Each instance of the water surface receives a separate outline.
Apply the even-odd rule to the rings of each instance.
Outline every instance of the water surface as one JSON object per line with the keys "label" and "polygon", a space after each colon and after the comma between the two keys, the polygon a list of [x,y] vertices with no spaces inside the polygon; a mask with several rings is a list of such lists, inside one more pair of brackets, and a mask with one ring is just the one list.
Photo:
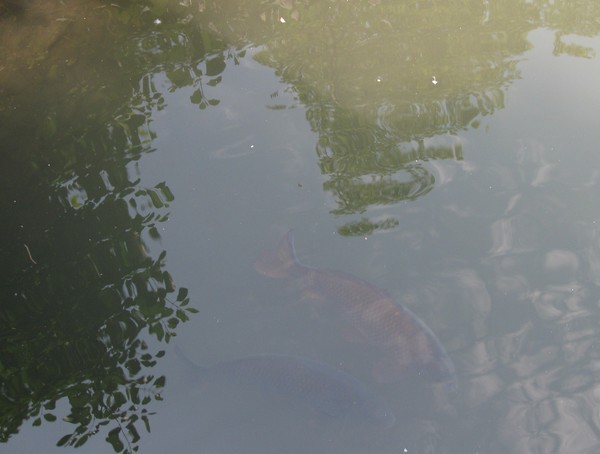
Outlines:
{"label": "water surface", "polygon": [[[597,417],[600,271],[598,190],[600,162],[596,107],[600,105],[598,4],[590,0],[567,5],[537,1],[410,2],[198,1],[177,2],[28,2],[22,7],[0,6],[0,93],[2,278],[0,312],[0,433],[3,451],[15,453],[64,451],[55,444],[77,446],[80,452],[126,451],[138,447],[141,452],[240,452],[240,446],[255,452],[592,453],[600,448]],[[262,251],[273,247],[290,228],[295,232],[298,258],[307,265],[352,275],[384,291],[413,312],[433,332],[456,367],[458,390],[444,397],[417,373],[391,385],[372,380],[373,348],[341,334],[345,324],[285,281],[264,279],[251,266]],[[311,358],[351,374],[384,399],[397,419],[393,427],[348,429],[342,420],[315,425],[313,415],[237,389],[229,400],[207,395],[174,354],[174,343],[201,367],[251,355],[278,354]]]}

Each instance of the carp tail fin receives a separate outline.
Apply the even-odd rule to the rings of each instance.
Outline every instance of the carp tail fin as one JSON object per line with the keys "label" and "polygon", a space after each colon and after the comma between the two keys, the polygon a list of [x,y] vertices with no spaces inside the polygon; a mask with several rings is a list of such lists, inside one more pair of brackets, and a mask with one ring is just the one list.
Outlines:
{"label": "carp tail fin", "polygon": [[290,276],[292,271],[298,264],[295,251],[293,233],[291,229],[282,239],[276,249],[263,252],[254,262],[254,269],[258,272],[268,277],[275,278],[282,278]]}

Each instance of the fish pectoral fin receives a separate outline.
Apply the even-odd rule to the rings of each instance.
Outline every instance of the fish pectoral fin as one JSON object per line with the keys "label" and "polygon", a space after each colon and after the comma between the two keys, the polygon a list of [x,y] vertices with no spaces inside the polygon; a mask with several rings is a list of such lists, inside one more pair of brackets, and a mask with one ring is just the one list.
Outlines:
{"label": "fish pectoral fin", "polygon": [[309,301],[315,304],[310,304],[310,314],[312,318],[321,322],[325,321],[327,318],[324,314],[324,308],[323,304],[326,300],[319,294],[306,289],[302,291],[300,301],[302,302]]}
{"label": "fish pectoral fin", "polygon": [[311,318],[318,321],[319,322],[323,322],[326,320],[325,319],[322,314],[316,307],[312,306],[310,309],[310,314]]}

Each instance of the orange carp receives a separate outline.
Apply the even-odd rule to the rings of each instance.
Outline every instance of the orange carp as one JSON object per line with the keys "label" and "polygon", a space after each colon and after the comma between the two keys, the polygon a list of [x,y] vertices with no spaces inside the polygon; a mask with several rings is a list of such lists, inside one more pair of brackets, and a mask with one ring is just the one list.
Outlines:
{"label": "orange carp", "polygon": [[435,383],[443,383],[447,390],[452,391],[457,390],[457,379],[454,365],[440,342],[430,328],[411,311],[394,300],[389,293],[351,275],[339,272],[315,269],[304,265],[297,260],[291,230],[281,241],[276,250],[264,252],[254,263],[255,269],[260,273],[272,278],[293,278],[299,281],[304,291],[311,296],[331,302],[341,311],[343,318],[356,334],[355,341],[373,345],[380,353],[373,370],[374,378],[380,383],[391,383],[400,381],[406,373],[411,371],[423,376]]}

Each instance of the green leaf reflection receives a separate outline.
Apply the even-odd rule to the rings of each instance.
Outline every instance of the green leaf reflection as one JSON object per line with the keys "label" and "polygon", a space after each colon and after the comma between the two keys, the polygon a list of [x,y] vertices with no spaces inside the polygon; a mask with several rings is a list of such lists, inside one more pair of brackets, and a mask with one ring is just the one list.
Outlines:
{"label": "green leaf reflection", "polygon": [[[167,182],[144,185],[136,163],[141,156],[153,151],[152,114],[166,106],[162,90],[173,90],[188,84],[216,84],[230,52],[195,26],[172,20],[172,25],[157,29],[152,22],[162,7],[152,2],[86,3],[47,7],[48,2],[25,2],[20,7],[0,8],[0,36],[4,44],[0,52],[0,141],[4,144],[2,151],[0,206],[2,221],[0,308],[0,442],[7,442],[28,420],[33,427],[54,422],[70,430],[56,442],[60,446],[80,447],[98,433],[118,452],[135,452],[145,431],[150,431],[154,402],[160,400],[167,378],[152,371],[165,352],[159,344],[171,340],[177,327],[195,312],[186,288],[177,289],[166,267],[166,252],[160,246],[160,224],[169,218],[169,207],[175,198]],[[165,73],[168,84],[156,84],[155,73]]]}
{"label": "green leaf reflection", "polygon": [[[434,173],[427,161],[434,159],[462,160],[462,152],[458,136],[461,131],[480,126],[484,117],[504,108],[506,87],[519,77],[518,61],[531,46],[527,34],[540,26],[556,30],[555,53],[588,58],[594,55],[592,50],[573,41],[569,34],[590,36],[600,31],[597,18],[600,6],[591,0],[560,2],[510,0],[502,2],[465,2],[461,0],[398,2],[374,0],[369,2],[281,0],[274,1],[242,0],[206,4],[198,20],[222,39],[232,43],[249,40],[261,50],[254,56],[259,63],[273,68],[282,81],[290,86],[307,110],[307,119],[319,138],[316,149],[322,173],[328,177],[323,188],[332,194],[338,206],[330,212],[337,216],[363,216],[359,222],[353,219],[339,228],[340,233],[350,235],[392,228],[398,223],[375,221],[369,211],[373,207],[393,205],[428,194],[435,185]],[[283,109],[290,106],[268,104],[269,109]]]}

